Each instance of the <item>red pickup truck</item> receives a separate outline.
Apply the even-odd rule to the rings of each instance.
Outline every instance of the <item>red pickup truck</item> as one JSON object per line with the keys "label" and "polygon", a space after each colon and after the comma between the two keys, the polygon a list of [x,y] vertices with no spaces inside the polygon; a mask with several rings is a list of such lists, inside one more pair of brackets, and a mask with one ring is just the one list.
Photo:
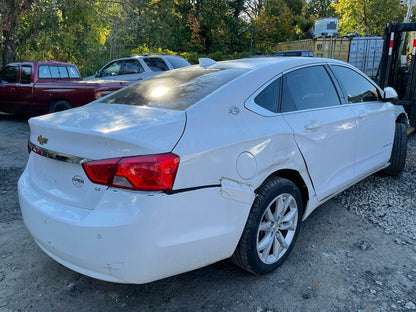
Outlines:
{"label": "red pickup truck", "polygon": [[76,66],[74,64],[52,61],[46,62],[33,62],[11,63],[2,68],[0,72],[0,112],[15,114],[36,115],[59,111],[83,105],[132,83],[132,81],[83,81]]}

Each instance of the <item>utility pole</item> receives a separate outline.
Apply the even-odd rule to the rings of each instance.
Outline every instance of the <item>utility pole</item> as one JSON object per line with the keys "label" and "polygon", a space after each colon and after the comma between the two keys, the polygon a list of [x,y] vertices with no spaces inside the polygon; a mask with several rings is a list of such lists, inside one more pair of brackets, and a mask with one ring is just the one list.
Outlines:
{"label": "utility pole", "polygon": [[405,1],[401,0],[400,3],[400,5],[405,4],[409,5],[408,6],[408,8],[406,16],[404,20],[404,23],[406,23],[410,22],[411,14],[412,14],[413,0],[409,0],[409,1],[407,4]]}
{"label": "utility pole", "polygon": [[[400,0],[400,6],[408,6],[406,17],[405,17],[403,22],[405,23],[409,23],[412,13],[413,4],[413,0]],[[401,55],[403,48],[405,40],[406,34],[406,32],[403,32],[402,35],[400,46],[399,55]]]}

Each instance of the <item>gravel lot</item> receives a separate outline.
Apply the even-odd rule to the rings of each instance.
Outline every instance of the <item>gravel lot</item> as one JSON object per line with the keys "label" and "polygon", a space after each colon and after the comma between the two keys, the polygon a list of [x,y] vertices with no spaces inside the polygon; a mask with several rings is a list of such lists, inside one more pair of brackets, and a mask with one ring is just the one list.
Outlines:
{"label": "gravel lot", "polygon": [[2,180],[0,189],[0,312],[13,311],[211,311],[251,311],[255,312],[280,311],[416,311],[416,193],[415,189],[416,171],[416,135],[409,136],[409,149],[407,165],[404,174],[397,179],[378,174],[370,177],[320,207],[304,222],[297,242],[291,255],[282,267],[274,273],[266,276],[255,276],[238,269],[227,260],[195,271],[143,285],[123,285],[104,282],[89,278],[65,268],[45,255],[32,240],[22,221],[16,195],[16,184],[27,160],[26,144],[28,133],[26,120],[0,118],[0,173]]}
{"label": "gravel lot", "polygon": [[401,177],[391,177],[378,174],[371,176],[352,187],[336,197],[335,199],[344,205],[350,212],[364,217],[370,222],[379,226],[384,229],[385,233],[391,233],[398,234],[403,238],[403,242],[409,241],[416,242],[416,133],[408,137],[408,150],[405,169]]}

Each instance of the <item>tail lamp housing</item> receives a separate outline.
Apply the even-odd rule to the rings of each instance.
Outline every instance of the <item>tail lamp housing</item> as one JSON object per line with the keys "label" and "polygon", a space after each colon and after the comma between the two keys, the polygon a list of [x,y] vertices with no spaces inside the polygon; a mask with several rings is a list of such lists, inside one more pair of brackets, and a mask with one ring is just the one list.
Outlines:
{"label": "tail lamp housing", "polygon": [[139,156],[116,158],[93,161],[84,162],[82,166],[87,176],[93,183],[105,185],[113,187],[144,191],[168,191],[172,190],[180,160],[179,156],[172,153],[160,154]]}

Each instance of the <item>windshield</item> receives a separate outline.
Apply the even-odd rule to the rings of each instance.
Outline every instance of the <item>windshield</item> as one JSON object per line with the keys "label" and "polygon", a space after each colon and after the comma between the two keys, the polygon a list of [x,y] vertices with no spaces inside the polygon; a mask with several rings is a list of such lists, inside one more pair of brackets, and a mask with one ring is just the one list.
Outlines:
{"label": "windshield", "polygon": [[247,69],[236,68],[218,69],[206,69],[198,67],[190,67],[172,71],[165,73],[140,82],[124,89],[98,102],[102,103],[121,104],[152,107],[179,110],[184,110],[196,103],[203,98],[237,77],[248,71]]}

